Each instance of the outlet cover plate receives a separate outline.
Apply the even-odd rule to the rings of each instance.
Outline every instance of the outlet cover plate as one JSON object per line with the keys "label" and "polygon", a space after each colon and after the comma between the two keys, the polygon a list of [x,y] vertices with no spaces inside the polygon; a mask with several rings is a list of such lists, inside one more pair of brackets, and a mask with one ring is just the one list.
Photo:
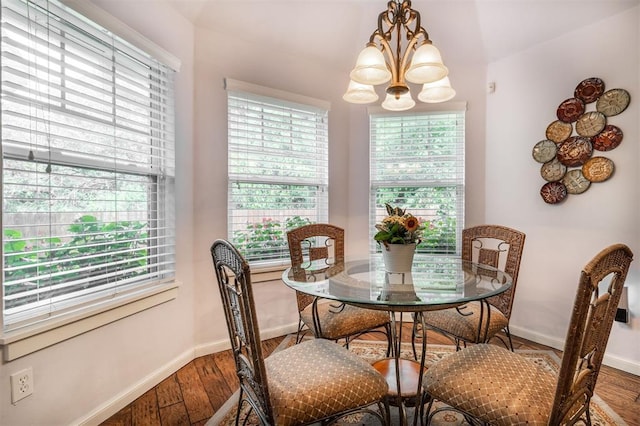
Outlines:
{"label": "outlet cover plate", "polygon": [[14,404],[24,398],[32,394],[33,392],[33,372],[31,367],[14,373],[10,376],[12,404]]}

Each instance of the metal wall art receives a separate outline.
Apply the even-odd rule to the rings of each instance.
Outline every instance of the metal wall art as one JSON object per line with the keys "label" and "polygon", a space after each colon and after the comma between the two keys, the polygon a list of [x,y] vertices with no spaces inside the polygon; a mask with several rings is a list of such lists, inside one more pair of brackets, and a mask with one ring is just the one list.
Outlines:
{"label": "metal wall art", "polygon": [[617,88],[605,91],[605,83],[601,78],[593,77],[582,81],[576,86],[573,97],[562,101],[556,111],[557,119],[548,125],[545,132],[546,139],[539,141],[533,148],[533,159],[541,164],[540,173],[545,182],[540,191],[540,195],[546,203],[555,204],[562,202],[570,194],[580,194],[586,191],[592,183],[602,182],[610,178],[614,171],[614,162],[600,153],[610,151],[621,145],[623,133],[620,128],[608,122],[609,118],[622,113],[630,104],[630,95],[626,90]]}

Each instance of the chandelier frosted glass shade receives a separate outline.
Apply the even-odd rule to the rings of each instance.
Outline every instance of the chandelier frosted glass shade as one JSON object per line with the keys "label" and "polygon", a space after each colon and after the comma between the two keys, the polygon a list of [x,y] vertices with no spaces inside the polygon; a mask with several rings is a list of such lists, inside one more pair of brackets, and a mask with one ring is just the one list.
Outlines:
{"label": "chandelier frosted glass shade", "polygon": [[415,102],[411,96],[409,91],[397,97],[393,94],[389,93],[387,95],[381,106],[385,109],[392,111],[404,111],[412,108],[415,106]]}
{"label": "chandelier frosted glass shade", "polygon": [[382,52],[374,45],[368,45],[359,55],[354,69],[350,72],[350,79],[360,84],[375,85],[386,83],[391,79],[392,75],[387,66]]}
{"label": "chandelier frosted glass shade", "polygon": [[348,87],[347,92],[343,95],[343,99],[348,102],[358,104],[365,104],[374,102],[378,100],[379,98],[372,85],[361,84],[352,80],[351,80]]}
{"label": "chandelier frosted glass shade", "polygon": [[[351,82],[343,97],[345,101],[358,104],[374,102],[377,98],[373,86],[388,83],[386,90],[387,95],[382,104],[383,108],[393,111],[403,111],[413,108],[415,102],[409,93],[409,83],[417,85],[425,85],[418,99],[424,102],[442,102],[456,96],[447,78],[445,85],[443,79],[447,77],[449,72],[442,60],[440,52],[432,43],[426,30],[420,25],[421,21],[420,13],[411,7],[411,0],[388,0],[386,10],[379,14],[377,27],[371,35],[366,46],[359,54],[354,68],[350,73]],[[439,81],[440,85],[432,87],[426,85]],[[368,87],[355,86],[357,82]]]}
{"label": "chandelier frosted glass shade", "polygon": [[418,95],[419,100],[426,103],[436,103],[448,101],[454,97],[457,92],[452,88],[448,77],[446,77],[434,82],[424,84],[422,91]]}
{"label": "chandelier frosted glass shade", "polygon": [[430,83],[442,79],[448,75],[448,70],[442,61],[441,55],[438,49],[430,43],[424,43],[414,52],[412,59],[411,64],[405,74],[406,80],[412,83],[421,84]]}

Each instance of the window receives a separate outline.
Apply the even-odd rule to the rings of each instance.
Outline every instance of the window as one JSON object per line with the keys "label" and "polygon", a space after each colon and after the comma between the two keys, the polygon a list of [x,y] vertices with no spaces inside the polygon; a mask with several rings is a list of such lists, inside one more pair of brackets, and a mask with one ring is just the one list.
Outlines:
{"label": "window", "polygon": [[140,50],[56,1],[3,0],[1,12],[1,112],[3,231],[3,330],[9,330],[101,301],[158,284],[174,277],[174,146],[173,71]]}
{"label": "window", "polygon": [[460,254],[461,229],[464,225],[464,112],[461,107],[459,111],[414,113],[398,115],[372,115],[370,119],[370,181],[371,187],[370,228],[371,251],[380,250],[373,238],[376,224],[386,216],[385,203],[403,208],[427,222],[422,242],[418,246],[417,251],[432,254]]}
{"label": "window", "polygon": [[326,221],[328,217],[328,103],[227,79],[228,107],[228,226],[229,238],[251,264],[262,263],[283,264],[289,261],[286,231],[302,225]]}

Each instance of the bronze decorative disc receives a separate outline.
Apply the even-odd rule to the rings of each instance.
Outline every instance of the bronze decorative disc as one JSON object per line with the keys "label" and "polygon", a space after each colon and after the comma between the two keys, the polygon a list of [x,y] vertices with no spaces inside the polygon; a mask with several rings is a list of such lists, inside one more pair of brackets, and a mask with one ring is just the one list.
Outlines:
{"label": "bronze decorative disc", "polygon": [[552,160],[556,155],[557,149],[557,145],[552,141],[546,139],[538,142],[534,147],[532,153],[534,160],[540,163],[545,163]]}
{"label": "bronze decorative disc", "polygon": [[623,133],[621,129],[616,126],[612,125],[606,125],[604,129],[597,135],[592,139],[593,148],[599,151],[609,151],[614,149],[619,146],[623,138]]}
{"label": "bronze decorative disc", "polygon": [[575,122],[585,111],[585,106],[584,102],[580,99],[576,98],[569,98],[562,102],[557,109],[557,116],[559,120],[563,122],[570,123]]}
{"label": "bronze decorative disc", "polygon": [[595,136],[603,130],[606,124],[606,119],[605,115],[600,112],[596,111],[592,111],[584,114],[576,121],[576,132],[581,136],[587,137],[591,137]]}
{"label": "bronze decorative disc", "polygon": [[567,123],[557,120],[548,125],[546,132],[546,138],[556,143],[562,142],[568,138],[571,134],[573,130],[573,126],[569,123]]}
{"label": "bronze decorative disc", "polygon": [[574,92],[574,96],[579,99],[581,99],[585,103],[591,103],[597,100],[604,93],[605,85],[604,81],[599,78],[594,77],[592,78],[588,78],[580,82],[577,86]]}
{"label": "bronze decorative disc", "polygon": [[566,172],[567,167],[561,163],[557,158],[553,158],[552,160],[542,165],[540,171],[541,175],[545,180],[549,182],[553,182],[561,180],[564,176]]}
{"label": "bronze decorative disc", "polygon": [[546,203],[550,204],[554,204],[558,203],[562,201],[566,198],[567,194],[567,188],[563,183],[559,182],[548,182],[542,186],[540,192],[541,196]]}
{"label": "bronze decorative disc", "polygon": [[596,104],[596,110],[607,116],[613,116],[621,113],[627,108],[630,102],[630,95],[625,89],[611,89],[603,94],[598,100]]}
{"label": "bronze decorative disc", "polygon": [[569,138],[558,146],[558,150],[556,155],[559,162],[569,167],[581,166],[591,157],[593,150],[591,140],[584,137],[574,136]]}
{"label": "bronze decorative disc", "polygon": [[591,182],[602,182],[608,179],[613,173],[614,169],[614,165],[613,161],[605,157],[593,157],[586,162],[582,167],[582,172],[586,179],[587,179]]}
{"label": "bronze decorative disc", "polygon": [[585,178],[583,174],[581,169],[574,169],[569,171],[568,171],[561,181],[565,186],[569,194],[580,194],[586,191],[589,187],[591,183],[588,179]]}

